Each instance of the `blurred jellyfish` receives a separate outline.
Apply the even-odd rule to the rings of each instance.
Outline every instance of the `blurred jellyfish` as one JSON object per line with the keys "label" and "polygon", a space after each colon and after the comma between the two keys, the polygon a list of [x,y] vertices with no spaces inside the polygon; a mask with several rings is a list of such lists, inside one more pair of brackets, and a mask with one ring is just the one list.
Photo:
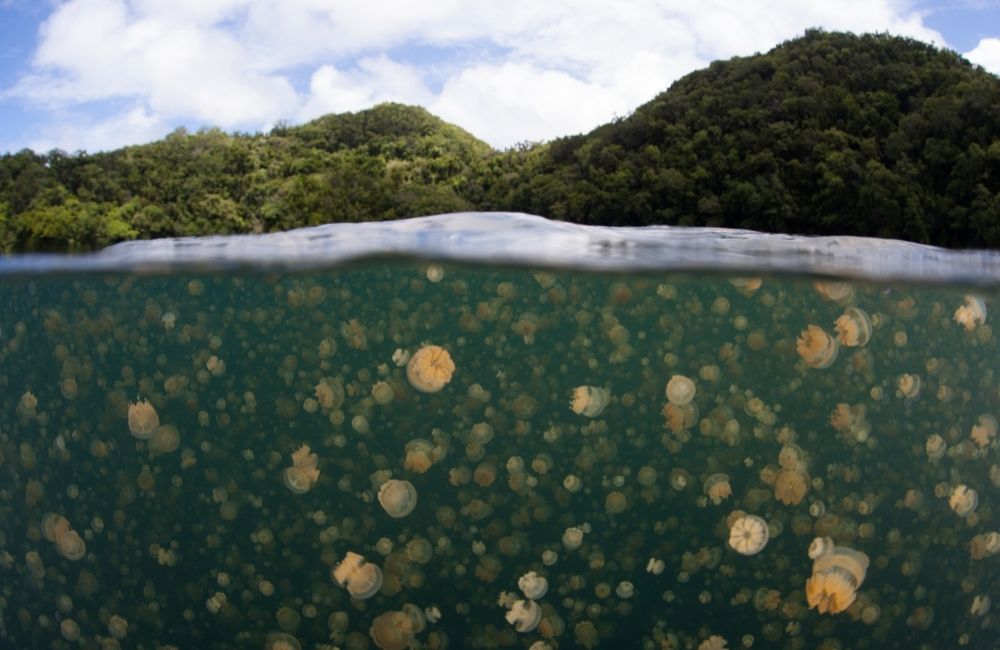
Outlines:
{"label": "blurred jellyfish", "polygon": [[451,380],[456,367],[448,351],[442,347],[435,345],[424,345],[409,360],[406,367],[407,377],[411,385],[421,392],[430,393],[438,392]]}
{"label": "blurred jellyfish", "polygon": [[954,316],[954,320],[965,328],[966,331],[970,331],[983,324],[986,318],[987,312],[985,303],[982,298],[976,296],[968,295],[964,297],[964,304],[956,309]]}
{"label": "blurred jellyfish", "polygon": [[938,434],[932,434],[927,439],[925,445],[925,451],[928,458],[931,462],[935,462],[939,460],[944,456],[947,446],[946,442],[942,436]]}
{"label": "blurred jellyfish", "polygon": [[158,415],[152,404],[147,399],[136,403],[129,403],[128,412],[128,422],[131,433],[136,439],[145,440],[153,436],[160,424]]}
{"label": "blurred jellyfish", "polygon": [[312,453],[308,445],[303,445],[292,454],[293,465],[285,469],[283,473],[283,480],[286,487],[295,494],[303,494],[309,491],[317,482],[321,472],[317,468],[318,458],[317,454]]}
{"label": "blurred jellyfish", "polygon": [[978,504],[978,495],[976,491],[963,484],[955,486],[951,492],[949,499],[949,505],[953,511],[961,517],[967,517],[975,511]]}
{"label": "blurred jellyfish", "polygon": [[545,596],[548,590],[548,581],[543,577],[539,576],[533,570],[520,577],[517,584],[527,600],[538,600]]}
{"label": "blurred jellyfish", "polygon": [[904,398],[909,400],[916,399],[920,394],[922,384],[921,379],[918,375],[906,373],[900,376],[897,385],[899,395]]}
{"label": "blurred jellyfish", "polygon": [[732,490],[728,474],[717,473],[708,477],[705,481],[703,487],[705,493],[714,505],[718,505],[732,494]]}
{"label": "blurred jellyfish", "polygon": [[681,405],[689,403],[694,397],[696,393],[696,388],[694,382],[689,378],[683,375],[673,375],[668,382],[666,386],[665,393],[668,401],[674,404]]}
{"label": "blurred jellyfish", "polygon": [[592,418],[598,417],[603,411],[607,405],[610,399],[610,390],[603,388],[592,386],[579,386],[574,389],[571,398],[570,406],[572,411],[577,414]]}

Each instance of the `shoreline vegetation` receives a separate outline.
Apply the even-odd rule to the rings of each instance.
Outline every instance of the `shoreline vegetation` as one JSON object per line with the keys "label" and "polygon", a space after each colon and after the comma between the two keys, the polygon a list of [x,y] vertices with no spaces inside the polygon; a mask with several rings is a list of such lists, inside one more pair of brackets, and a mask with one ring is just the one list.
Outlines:
{"label": "shoreline vegetation", "polygon": [[0,156],[0,251],[90,251],[118,241],[170,236],[270,232],[332,222],[376,221],[467,210],[521,211],[584,224],[717,226],[806,235],[853,235],[892,238],[956,248],[1000,248],[1000,79],[954,53],[911,39],[880,34],[856,35],[812,30],[763,54],[720,61],[686,76],[629,115],[583,134],[499,151],[419,107],[388,103],[358,112],[325,116],[298,127],[280,124],[266,134],[227,134],[218,129],[176,130],[162,140],[104,153],[20,152]]}

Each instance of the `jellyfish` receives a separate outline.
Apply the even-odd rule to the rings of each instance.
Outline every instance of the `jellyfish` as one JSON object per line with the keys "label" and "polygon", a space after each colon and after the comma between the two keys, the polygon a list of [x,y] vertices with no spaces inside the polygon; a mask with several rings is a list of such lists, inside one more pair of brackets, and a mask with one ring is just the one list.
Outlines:
{"label": "jellyfish", "polygon": [[816,291],[826,300],[835,302],[841,305],[846,305],[851,303],[854,299],[855,292],[854,287],[851,283],[840,281],[817,281],[812,284]]}
{"label": "jellyfish", "polygon": [[868,314],[863,310],[853,306],[847,308],[841,316],[837,318],[834,325],[839,343],[847,347],[863,347],[870,341],[872,330],[872,324]]}
{"label": "jellyfish", "polygon": [[934,462],[938,461],[944,456],[947,446],[946,442],[942,436],[938,434],[932,434],[927,439],[925,445],[925,450],[929,461]]}
{"label": "jellyfish", "polygon": [[180,443],[180,438],[178,430],[173,425],[161,425],[156,430],[147,444],[147,448],[148,452],[151,457],[176,451]]}
{"label": "jellyfish", "polygon": [[533,570],[520,577],[517,584],[527,600],[538,600],[546,595],[548,588],[548,581],[543,577],[539,576]]}
{"label": "jellyfish", "polygon": [[864,580],[870,560],[866,554],[847,547],[835,546],[830,538],[816,537],[810,545],[808,555],[813,560],[812,575],[806,582],[806,595],[810,608],[815,608],[821,613],[838,613],[847,609],[856,600],[857,592]]}
{"label": "jellyfish", "polygon": [[86,553],[86,545],[82,537],[76,531],[71,529],[56,540],[57,551],[66,559],[72,561],[80,560]]}
{"label": "jellyfish", "polygon": [[301,643],[293,636],[286,632],[279,632],[275,631],[268,634],[266,638],[264,646],[265,650],[301,650]]}
{"label": "jellyfish", "polygon": [[968,295],[964,299],[964,304],[956,309],[954,316],[954,320],[965,328],[966,331],[971,331],[984,323],[987,313],[985,303],[982,298],[976,296]]}
{"label": "jellyfish", "polygon": [[757,515],[746,515],[737,519],[733,524],[730,530],[729,545],[740,554],[749,556],[759,553],[766,545],[769,539],[769,531],[766,521]]}
{"label": "jellyfish", "polygon": [[617,491],[612,491],[607,496],[605,502],[605,510],[607,514],[614,515],[624,512],[628,506],[628,500],[624,493]]}
{"label": "jellyfish", "polygon": [[565,530],[562,539],[563,546],[568,550],[577,550],[582,544],[584,534],[583,530],[578,527],[570,527]]}
{"label": "jellyfish", "polygon": [[383,577],[381,569],[375,564],[367,562],[360,554],[349,551],[344,558],[331,572],[332,580],[342,587],[346,588],[352,597],[358,600],[364,600],[370,598],[382,587]]}
{"label": "jellyfish", "polygon": [[417,491],[410,481],[390,479],[381,486],[378,492],[378,500],[387,514],[394,518],[401,518],[410,514],[415,508],[417,501]]}
{"label": "jellyfish", "polygon": [[407,377],[411,385],[421,392],[432,393],[442,390],[445,385],[450,382],[456,367],[447,350],[437,345],[424,345],[409,360],[406,367]]}
{"label": "jellyfish", "polygon": [[130,431],[134,437],[141,440],[145,440],[151,438],[154,434],[159,426],[159,417],[153,405],[147,400],[143,400],[136,403],[129,403],[128,412],[128,420]]}
{"label": "jellyfish", "polygon": [[318,460],[317,454],[312,453],[308,445],[303,445],[292,454],[293,465],[285,469],[283,473],[283,480],[286,487],[295,494],[303,494],[307,492],[315,485],[321,473],[317,468]]}
{"label": "jellyfish", "polygon": [[963,484],[959,484],[951,492],[949,500],[949,505],[954,512],[961,517],[966,517],[974,512],[978,504],[978,495],[976,491]]}
{"label": "jellyfish", "polygon": [[732,494],[732,489],[730,483],[729,476],[721,473],[717,473],[708,477],[705,481],[703,487],[705,493],[714,505],[718,505]]}
{"label": "jellyfish", "polygon": [[516,600],[512,605],[510,609],[505,616],[506,620],[520,633],[525,633],[533,631],[537,626],[541,618],[541,608],[537,603],[531,600]]}
{"label": "jellyfish", "polygon": [[579,386],[574,389],[572,394],[570,407],[573,412],[587,417],[594,418],[598,417],[603,411],[607,405],[610,399],[610,390],[603,388],[592,386]]}
{"label": "jellyfish", "polygon": [[906,373],[900,376],[897,384],[898,390],[898,394],[906,399],[912,400],[917,398],[920,394],[922,384],[921,379],[918,375]]}
{"label": "jellyfish", "polygon": [[797,341],[796,349],[798,353],[809,367],[820,369],[829,367],[836,359],[839,347],[837,341],[820,327],[810,324],[807,329],[802,331]]}
{"label": "jellyfish", "polygon": [[774,490],[775,498],[786,505],[796,505],[802,501],[809,489],[809,475],[797,469],[781,469],[776,473],[774,484]]}
{"label": "jellyfish", "polygon": [[369,632],[372,639],[376,646],[383,650],[406,650],[414,641],[416,633],[413,628],[412,620],[406,612],[400,611],[390,611],[375,617]]}
{"label": "jellyfish", "polygon": [[992,439],[997,435],[998,427],[997,421],[992,415],[984,414],[979,417],[977,424],[973,426],[969,436],[979,447],[984,448],[989,446]]}
{"label": "jellyfish", "polygon": [[422,474],[427,472],[436,460],[433,444],[428,440],[421,438],[417,438],[406,444],[405,451],[404,468],[412,471],[418,474]]}
{"label": "jellyfish", "polygon": [[665,393],[668,401],[674,404],[681,405],[689,403],[694,397],[696,393],[696,388],[694,382],[689,378],[685,376],[676,374],[671,377],[666,386]]}

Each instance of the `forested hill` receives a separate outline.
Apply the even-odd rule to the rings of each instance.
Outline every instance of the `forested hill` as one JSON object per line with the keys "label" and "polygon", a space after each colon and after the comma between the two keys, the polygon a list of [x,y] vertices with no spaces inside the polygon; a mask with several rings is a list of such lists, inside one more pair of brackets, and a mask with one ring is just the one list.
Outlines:
{"label": "forested hill", "polygon": [[0,244],[5,250],[88,248],[127,238],[185,234],[270,231],[331,221],[377,220],[468,209],[525,211],[571,221],[617,225],[675,224],[729,226],[788,233],[873,235],[949,246],[1000,248],[1000,80],[956,55],[913,40],[881,35],[858,36],[814,30],[765,54],[715,63],[685,77],[630,116],[581,135],[501,153],[419,108],[387,104],[354,114],[331,115],[299,127],[280,127],[265,135],[227,135],[215,129],[192,134],[178,131],[159,142],[98,155],[24,152],[0,157]]}
{"label": "forested hill", "polygon": [[713,63],[709,68],[689,74],[628,118],[596,129],[589,135],[559,139],[533,153],[517,178],[492,199],[495,206],[508,206],[557,218],[604,224],[654,224],[713,225],[802,234],[848,234],[898,238],[955,247],[1000,247],[1000,80],[956,55],[913,40],[879,35],[858,36],[812,31],[765,54]]}

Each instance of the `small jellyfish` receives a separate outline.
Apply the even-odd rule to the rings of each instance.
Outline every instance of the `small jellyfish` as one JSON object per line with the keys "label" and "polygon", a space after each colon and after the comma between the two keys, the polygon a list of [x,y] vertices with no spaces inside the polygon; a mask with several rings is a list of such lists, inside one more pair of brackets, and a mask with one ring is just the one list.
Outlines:
{"label": "small jellyfish", "polygon": [[974,597],[970,610],[970,614],[974,616],[984,616],[991,610],[991,600],[988,594],[979,594]]}
{"label": "small jellyfish", "polygon": [[624,512],[628,506],[628,500],[624,493],[617,491],[612,491],[607,496],[605,502],[605,510],[607,514],[614,515]]}
{"label": "small jellyfish", "polygon": [[516,600],[512,605],[510,609],[505,616],[506,620],[520,633],[525,633],[533,631],[538,625],[541,619],[542,612],[540,606],[535,602],[531,600]]}
{"label": "small jellyfish", "polygon": [[979,447],[984,448],[989,446],[993,438],[997,436],[998,426],[997,420],[990,414],[984,414],[979,417],[977,424],[973,426],[969,436]]}
{"label": "small jellyfish", "polygon": [[143,440],[149,439],[153,436],[160,424],[158,415],[152,404],[147,400],[143,400],[136,403],[130,403],[128,409],[128,421],[130,430],[133,436],[138,439]]}
{"label": "small jellyfish", "polygon": [[841,316],[837,318],[834,325],[839,343],[847,347],[863,347],[870,341],[872,330],[872,324],[868,314],[863,310],[853,306],[847,308]]}
{"label": "small jellyfish", "polygon": [[407,650],[414,642],[416,633],[411,617],[404,611],[388,611],[374,618],[369,633],[376,646],[382,650]]}
{"label": "small jellyfish", "polygon": [[934,462],[938,461],[944,456],[947,446],[946,442],[942,436],[938,434],[932,434],[927,439],[925,445],[925,450],[929,461]]}
{"label": "small jellyfish", "polygon": [[730,530],[729,546],[742,555],[754,555],[763,550],[769,539],[769,530],[766,521],[757,515],[745,515],[734,522]]}
{"label": "small jellyfish", "polygon": [[533,570],[520,577],[517,584],[527,600],[538,600],[546,595],[548,588],[548,581],[543,577],[539,576]]}
{"label": "small jellyfish", "polygon": [[434,445],[428,440],[421,438],[417,438],[406,444],[405,451],[404,468],[419,474],[423,474],[427,472],[436,460]]}
{"label": "small jellyfish", "polygon": [[821,328],[816,325],[810,324],[807,329],[802,331],[797,341],[796,348],[798,353],[808,366],[819,369],[827,368],[836,360],[839,346],[836,340]]}
{"label": "small jellyfish", "polygon": [[374,595],[382,586],[383,578],[381,569],[375,564],[366,562],[360,554],[349,551],[341,562],[332,570],[331,574],[333,581],[342,587],[346,588],[352,597],[358,600],[364,600]]}
{"label": "small jellyfish", "polygon": [[801,502],[808,492],[810,484],[808,474],[796,469],[781,469],[776,473],[774,484],[774,490],[775,498],[786,505],[796,505]]}
{"label": "small jellyfish", "polygon": [[694,382],[689,378],[683,375],[676,374],[671,377],[666,386],[665,393],[669,402],[679,405],[689,404],[696,394],[696,388]]}
{"label": "small jellyfish", "polygon": [[161,425],[156,430],[147,444],[147,448],[148,452],[151,457],[174,452],[178,449],[180,442],[180,436],[178,430],[173,425]]}
{"label": "small jellyfish", "polygon": [[80,560],[86,553],[86,545],[82,537],[75,530],[69,530],[56,540],[57,551],[66,559],[72,561]]}
{"label": "small jellyfish", "polygon": [[563,546],[568,550],[576,550],[582,545],[584,534],[583,530],[578,527],[570,527],[565,530],[562,539]]}
{"label": "small jellyfish", "polygon": [[985,323],[987,312],[985,303],[982,298],[976,296],[968,295],[964,297],[964,304],[956,309],[954,316],[954,320],[965,328],[966,331],[971,331],[980,325]]}
{"label": "small jellyfish", "polygon": [[409,360],[406,367],[407,377],[412,386],[421,392],[432,393],[440,391],[451,380],[456,367],[448,351],[442,347],[435,345],[426,345],[418,350]]}
{"label": "small jellyfish", "polygon": [[912,400],[917,398],[920,394],[922,384],[921,379],[918,375],[906,373],[900,376],[897,386],[899,395],[906,399]]}
{"label": "small jellyfish", "polygon": [[579,386],[574,389],[572,394],[570,406],[572,411],[577,414],[592,418],[598,417],[603,411],[607,405],[610,399],[610,390],[603,388],[592,386]]}
{"label": "small jellyfish", "polygon": [[810,608],[815,608],[821,613],[838,613],[847,609],[856,600],[857,592],[865,578],[869,562],[868,555],[853,549],[834,545],[831,539],[818,537],[809,545],[808,556],[813,559],[812,576],[806,580],[806,595]]}
{"label": "small jellyfish", "polygon": [[265,640],[264,650],[301,650],[302,646],[296,637],[286,632],[281,632],[275,631],[268,634]]}
{"label": "small jellyfish", "polygon": [[401,518],[410,514],[415,508],[417,501],[417,491],[410,481],[390,479],[381,486],[378,493],[378,500],[387,514],[394,518]]}
{"label": "small jellyfish", "polygon": [[311,489],[318,481],[320,474],[318,467],[318,454],[312,453],[309,445],[303,445],[292,454],[293,465],[283,471],[283,480],[286,487],[295,494],[303,494]]}
{"label": "small jellyfish", "polygon": [[949,499],[949,505],[954,512],[961,517],[967,517],[975,511],[978,504],[978,495],[976,491],[961,483],[952,490]]}
{"label": "small jellyfish", "polygon": [[708,477],[705,481],[703,487],[705,493],[714,505],[720,505],[722,501],[731,496],[732,492],[729,476],[721,473],[717,473]]}

